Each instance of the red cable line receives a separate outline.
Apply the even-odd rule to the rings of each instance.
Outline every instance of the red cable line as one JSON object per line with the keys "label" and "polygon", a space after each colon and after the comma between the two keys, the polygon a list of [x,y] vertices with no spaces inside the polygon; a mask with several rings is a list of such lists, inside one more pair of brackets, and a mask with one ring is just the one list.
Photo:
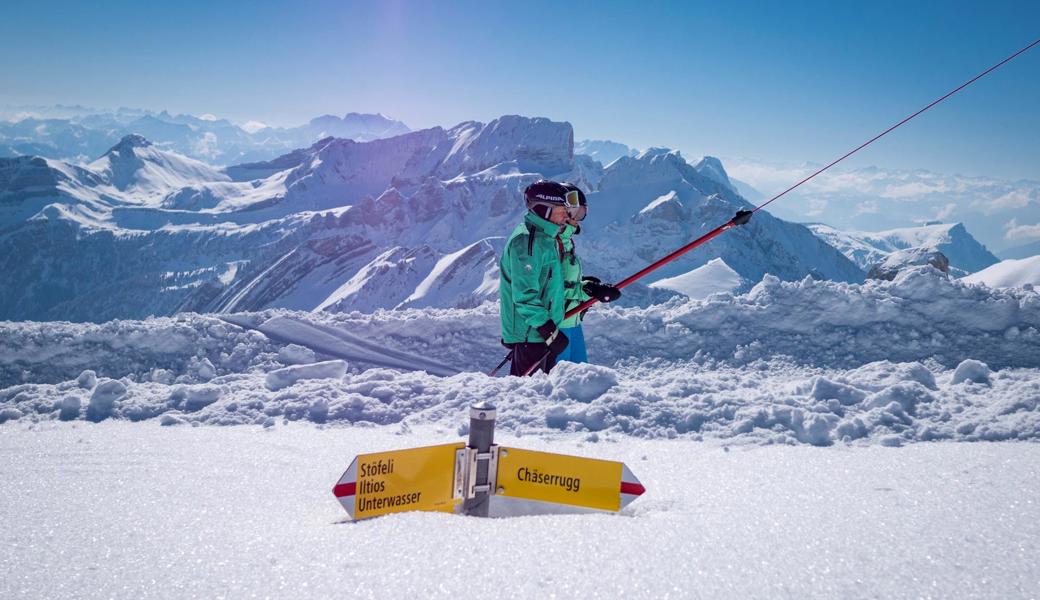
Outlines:
{"label": "red cable line", "polygon": [[886,130],[822,168],[755,208],[754,213],[776,200],[862,149],[924,112],[991,72],[1040,43],[1040,38],[1028,45],[959,86]]}

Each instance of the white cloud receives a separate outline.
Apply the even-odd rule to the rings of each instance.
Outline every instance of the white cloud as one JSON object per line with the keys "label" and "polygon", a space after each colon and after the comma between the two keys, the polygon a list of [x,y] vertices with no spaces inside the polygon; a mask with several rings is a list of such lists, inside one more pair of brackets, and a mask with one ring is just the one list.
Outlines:
{"label": "white cloud", "polygon": [[240,127],[248,133],[254,133],[268,127],[268,125],[262,122],[254,120],[250,120],[245,123]]}
{"label": "white cloud", "polygon": [[208,113],[204,114],[203,114],[198,117],[200,120],[209,121],[215,121],[219,118],[212,114]]}
{"label": "white cloud", "polygon": [[[921,171],[896,171],[870,167],[856,170],[832,169],[817,176],[793,194],[808,198],[828,197],[834,200],[870,197],[908,202],[935,203],[941,193],[944,203],[953,202],[961,209],[975,208],[990,214],[1022,208],[1030,203],[1040,204],[1040,181],[1008,181],[984,177],[968,177]],[[723,160],[728,173],[735,178],[747,183],[765,194],[785,189],[812,173],[819,166],[781,164],[745,159]]]}
{"label": "white cloud", "polygon": [[937,186],[918,181],[910,182],[886,186],[879,195],[883,197],[894,199],[905,199],[935,193],[940,193],[944,191],[944,186]]}
{"label": "white cloud", "polygon": [[214,159],[218,157],[220,153],[217,136],[211,132],[207,132],[193,143],[193,152],[198,155],[210,159]]}
{"label": "white cloud", "polygon": [[826,209],[827,209],[829,201],[827,199],[819,198],[810,198],[807,204],[806,214],[811,217],[817,217],[823,214]]}
{"label": "white cloud", "polygon": [[1032,201],[1036,201],[1040,200],[1040,190],[1034,189],[1030,189],[1014,189],[995,198],[986,200],[979,202],[985,213],[988,214],[1025,207]]}
{"label": "white cloud", "polygon": [[857,216],[867,214],[876,214],[880,212],[879,203],[873,200],[858,203],[854,215]]}
{"label": "white cloud", "polygon": [[950,218],[957,208],[957,205],[954,203],[948,203],[936,212],[935,219],[944,221]]}
{"label": "white cloud", "polygon": [[1004,225],[1005,232],[1005,238],[1009,240],[1025,240],[1030,241],[1040,239],[1040,224],[1028,225],[1019,225],[1016,218],[1013,218]]}

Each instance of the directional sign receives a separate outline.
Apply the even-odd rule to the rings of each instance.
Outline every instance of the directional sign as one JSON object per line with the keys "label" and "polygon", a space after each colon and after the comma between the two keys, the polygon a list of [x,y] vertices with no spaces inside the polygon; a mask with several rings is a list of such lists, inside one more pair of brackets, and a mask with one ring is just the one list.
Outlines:
{"label": "directional sign", "polygon": [[358,455],[333,489],[334,494],[353,519],[357,520],[392,513],[411,511],[435,511],[452,512],[460,501],[454,497],[456,464],[456,451],[465,445],[457,443],[369,454]]}
{"label": "directional sign", "polygon": [[624,463],[512,448],[500,447],[498,454],[497,495],[501,496],[569,505],[609,511],[618,511],[641,495],[646,490]]}

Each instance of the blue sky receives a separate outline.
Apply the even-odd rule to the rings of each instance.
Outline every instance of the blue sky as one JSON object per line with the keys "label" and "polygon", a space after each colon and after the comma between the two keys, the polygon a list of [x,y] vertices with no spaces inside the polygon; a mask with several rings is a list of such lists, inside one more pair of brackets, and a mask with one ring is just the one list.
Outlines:
{"label": "blue sky", "polygon": [[[0,22],[0,102],[7,104],[79,104],[102,107],[130,106],[292,125],[323,113],[383,112],[416,128],[519,114],[571,121],[577,138],[611,138],[637,147],[668,146],[688,153],[789,162],[827,162],[1024,45],[1040,37],[1040,2],[772,2],[768,3],[334,2],[181,2],[9,3]],[[1040,46],[868,149],[852,164],[1014,178],[1040,178]]]}

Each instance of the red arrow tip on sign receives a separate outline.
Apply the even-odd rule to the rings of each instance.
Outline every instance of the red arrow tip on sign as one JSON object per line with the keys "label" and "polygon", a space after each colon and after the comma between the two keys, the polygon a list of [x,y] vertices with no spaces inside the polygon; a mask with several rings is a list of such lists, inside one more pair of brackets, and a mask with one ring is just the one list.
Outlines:
{"label": "red arrow tip on sign", "polygon": [[335,486],[333,490],[334,495],[338,498],[349,496],[354,496],[356,493],[356,481],[354,482],[342,483]]}
{"label": "red arrow tip on sign", "polygon": [[627,494],[637,496],[642,495],[646,491],[643,485],[639,483],[626,482],[622,481],[620,485],[620,492],[623,494]]}

